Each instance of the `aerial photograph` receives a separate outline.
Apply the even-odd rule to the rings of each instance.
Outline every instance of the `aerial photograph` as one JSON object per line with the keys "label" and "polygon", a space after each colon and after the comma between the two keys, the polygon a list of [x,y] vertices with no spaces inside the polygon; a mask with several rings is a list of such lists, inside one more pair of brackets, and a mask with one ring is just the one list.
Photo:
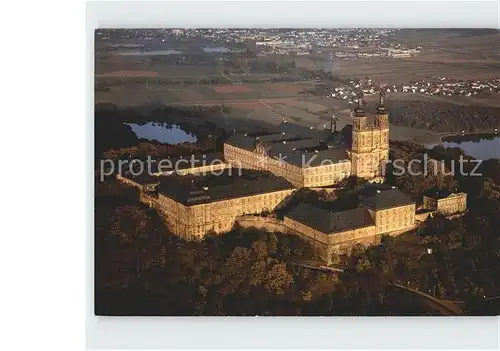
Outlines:
{"label": "aerial photograph", "polygon": [[500,30],[476,29],[192,28],[105,28],[94,30],[94,239],[94,314],[101,316],[489,316],[500,314]]}

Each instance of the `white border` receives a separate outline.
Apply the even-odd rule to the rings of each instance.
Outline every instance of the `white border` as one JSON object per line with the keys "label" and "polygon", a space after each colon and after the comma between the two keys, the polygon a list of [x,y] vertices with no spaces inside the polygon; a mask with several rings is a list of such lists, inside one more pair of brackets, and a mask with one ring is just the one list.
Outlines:
{"label": "white border", "polygon": [[[87,348],[261,348],[437,348],[496,348],[499,344],[499,318],[394,318],[258,318],[187,318],[117,318],[95,317],[93,313],[93,238],[92,225],[88,225],[90,229],[87,239]],[[87,2],[86,20],[87,98],[87,133],[88,149],[87,165],[91,170],[93,153],[93,29],[100,27],[328,27],[370,27],[499,28],[499,6],[496,0],[482,1],[394,1],[276,2],[195,2]],[[87,220],[93,224],[93,184],[90,176],[87,185]]]}
{"label": "white border", "polygon": [[304,27],[311,28],[326,27],[333,28],[348,27],[419,28],[425,27],[440,28],[499,28],[499,9],[497,0],[431,0],[417,1],[411,0],[387,1],[367,0],[352,0],[348,1],[182,1],[130,1],[125,2],[115,1],[91,2],[87,3],[87,27],[123,27],[149,28],[176,27],[205,28],[224,27]]}

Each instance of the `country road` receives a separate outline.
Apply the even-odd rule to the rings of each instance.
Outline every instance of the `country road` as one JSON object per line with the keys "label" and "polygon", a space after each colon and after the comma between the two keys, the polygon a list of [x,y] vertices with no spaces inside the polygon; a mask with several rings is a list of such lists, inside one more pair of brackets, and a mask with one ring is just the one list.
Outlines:
{"label": "country road", "polygon": [[[431,308],[446,316],[459,316],[465,314],[461,306],[464,302],[460,301],[448,301],[439,299],[417,290],[395,283],[389,284],[392,286],[416,295],[422,298],[425,303]],[[334,273],[345,273],[346,266],[335,265],[335,267],[328,267],[313,261],[310,262],[306,261],[299,261],[295,262],[292,262],[293,265],[320,271],[328,271]],[[499,296],[492,299],[500,298]]]}
{"label": "country road", "polygon": [[441,300],[422,292],[396,283],[392,283],[391,285],[407,291],[420,296],[424,298],[428,303],[441,313],[446,316],[456,316],[463,315],[463,311],[456,302],[450,301]]}

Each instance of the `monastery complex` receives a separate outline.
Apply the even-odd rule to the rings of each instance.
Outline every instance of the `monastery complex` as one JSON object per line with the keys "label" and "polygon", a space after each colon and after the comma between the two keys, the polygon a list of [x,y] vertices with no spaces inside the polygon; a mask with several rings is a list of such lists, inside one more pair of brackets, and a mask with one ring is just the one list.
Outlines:
{"label": "monastery complex", "polygon": [[344,179],[353,176],[365,179],[372,183],[382,183],[384,167],[389,158],[389,116],[384,106],[384,97],[381,93],[375,116],[366,116],[362,95],[352,114],[352,123],[338,132],[333,120],[329,129],[321,130],[299,126],[285,121],[273,131],[258,133],[234,134],[224,143],[223,154],[204,155],[206,162],[194,164],[185,161],[180,169],[154,172],[153,174],[134,176],[131,172],[117,175],[118,179],[140,189],[142,201],[156,208],[164,218],[171,232],[188,240],[202,239],[207,233],[221,233],[230,231],[237,222],[243,222],[251,216],[260,219],[253,222],[259,227],[300,235],[313,244],[328,265],[332,253],[348,252],[355,243],[376,243],[383,234],[398,235],[414,228],[418,222],[432,213],[441,212],[448,215],[464,212],[466,208],[466,194],[429,194],[423,198],[423,206],[417,210],[415,202],[395,187],[375,186],[359,195],[358,207],[336,212],[301,202],[279,218],[258,217],[262,213],[272,213],[287,206],[299,188],[333,188]]}

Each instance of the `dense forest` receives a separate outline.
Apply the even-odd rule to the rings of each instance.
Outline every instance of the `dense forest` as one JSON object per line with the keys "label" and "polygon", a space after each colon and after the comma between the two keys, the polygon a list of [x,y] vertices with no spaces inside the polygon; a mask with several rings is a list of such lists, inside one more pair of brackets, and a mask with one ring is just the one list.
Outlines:
{"label": "dense forest", "polygon": [[[111,180],[96,183],[95,220],[95,312],[101,315],[404,315],[428,315],[433,314],[421,301],[395,290],[390,283],[404,284],[443,299],[464,301],[466,314],[499,314],[499,305],[485,304],[482,300],[500,295],[500,202],[500,163],[494,159],[481,164],[482,177],[440,174],[430,177],[411,177],[387,175],[387,183],[396,185],[416,199],[428,189],[454,189],[469,192],[469,210],[462,218],[448,219],[439,216],[429,219],[416,230],[397,238],[383,237],[380,245],[367,247],[357,244],[350,257],[334,257],[337,262],[349,268],[343,273],[314,271],[294,264],[298,260],[316,260],[314,249],[298,237],[256,229],[235,228],[222,236],[208,235],[202,242],[185,242],[170,234],[157,213],[139,202],[137,191]],[[448,165],[463,153],[458,149],[435,148],[427,150],[418,145],[405,142],[391,143],[391,158],[420,158],[425,152]],[[323,193],[301,192],[303,201],[334,200]],[[350,180],[346,187],[355,187],[357,182]],[[433,254],[427,254],[426,248],[433,248]]]}
{"label": "dense forest", "polygon": [[429,129],[441,132],[459,132],[463,131],[467,132],[490,131],[500,127],[500,107],[481,105],[460,105],[447,102],[443,102],[420,100],[389,100],[385,102],[391,117],[391,124],[424,129]]}

